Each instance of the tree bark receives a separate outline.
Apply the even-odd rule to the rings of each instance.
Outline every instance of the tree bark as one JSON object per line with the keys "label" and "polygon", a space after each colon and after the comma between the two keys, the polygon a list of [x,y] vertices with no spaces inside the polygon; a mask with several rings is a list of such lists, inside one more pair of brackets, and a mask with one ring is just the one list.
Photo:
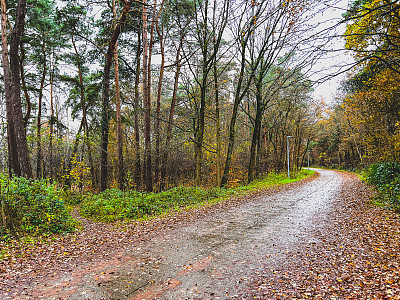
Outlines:
{"label": "tree bark", "polygon": [[25,130],[26,130],[29,119],[31,112],[32,106],[28,92],[27,86],[26,86],[24,70],[25,50],[22,42],[20,42],[20,67],[21,85],[23,90],[26,103],[27,107],[26,106],[26,111],[24,119],[24,124]]}
{"label": "tree bark", "polygon": [[4,78],[5,99],[6,105],[7,131],[8,151],[9,167],[9,171],[10,175],[21,176],[21,172],[19,164],[17,143],[14,125],[11,97],[10,74],[9,57],[8,53],[7,32],[7,13],[6,2],[5,0],[1,0],[1,28],[2,50],[2,58]]}
{"label": "tree bark", "polygon": [[220,186],[221,180],[221,138],[220,113],[219,92],[218,82],[217,71],[217,64],[215,60],[214,63],[214,78],[215,100],[215,107],[216,129],[216,152],[217,160],[216,164],[217,172],[217,186]]}
{"label": "tree bark", "polygon": [[109,130],[110,110],[109,95],[110,77],[110,73],[115,47],[119,36],[121,32],[122,25],[126,20],[128,12],[129,12],[130,4],[127,0],[124,0],[124,5],[122,13],[114,30],[108,48],[105,59],[104,74],[103,82],[102,101],[102,106],[101,129],[102,129],[101,146],[100,186],[100,190],[103,191],[107,188],[108,166],[108,156]]}
{"label": "tree bark", "polygon": [[151,126],[150,122],[151,106],[150,96],[149,73],[149,64],[148,66],[149,58],[148,50],[147,27],[147,1],[145,0],[143,2],[142,14],[143,46],[143,95],[144,117],[144,136],[145,142],[144,165],[144,175],[146,191],[150,193],[153,189],[152,173],[151,152]]}
{"label": "tree bark", "polygon": [[[122,135],[121,112],[121,99],[120,90],[119,73],[118,50],[118,43],[116,42],[114,53],[114,63],[115,85],[116,111],[116,123],[117,131],[116,129],[117,141],[117,145],[118,167],[118,181],[119,189],[123,190],[125,186],[125,176],[123,154],[123,144]],[[117,17],[116,6],[115,0],[113,0],[113,14],[115,22]],[[116,23],[114,29],[117,25]]]}
{"label": "tree bark", "polygon": [[[234,104],[232,112],[230,125],[229,130],[229,136],[228,147],[225,162],[224,172],[221,181],[221,187],[225,187],[228,182],[228,178],[230,170],[231,163],[234,144],[235,138],[235,129],[238,110],[240,104],[246,92],[241,93],[242,83],[243,85],[243,79],[245,71],[245,64],[246,60],[245,53],[245,48],[246,44],[244,42],[242,45],[241,68],[238,82],[236,88]],[[249,84],[248,82],[245,92],[247,91]]]}
{"label": "tree bark", "polygon": [[138,189],[141,189],[141,177],[142,173],[141,166],[140,143],[139,120],[139,98],[140,94],[139,92],[140,74],[141,62],[140,64],[141,46],[141,34],[142,33],[138,32],[138,42],[136,56],[136,67],[135,86],[134,90],[135,95],[134,106],[134,120],[135,142],[135,182]]}
{"label": "tree bark", "polygon": [[164,4],[164,0],[161,2],[161,7],[157,15],[157,17],[154,21],[156,28],[157,33],[159,37],[160,48],[161,56],[161,60],[159,76],[158,85],[156,105],[156,112],[155,135],[155,150],[156,154],[155,161],[155,165],[154,180],[156,184],[159,180],[160,166],[160,139],[161,141],[160,132],[160,128],[161,98],[163,78],[165,63],[164,37],[162,30],[160,30],[158,21]]}
{"label": "tree bark", "polygon": [[262,99],[261,88],[260,84],[257,84],[256,99],[256,117],[254,123],[254,127],[252,135],[252,139],[250,153],[250,158],[248,172],[248,183],[249,183],[255,179],[255,174],[256,159],[257,145],[259,144],[260,138],[261,123],[262,115]]}
{"label": "tree bark", "polygon": [[51,111],[49,126],[50,131],[49,136],[49,151],[50,159],[49,157],[50,163],[50,179],[52,183],[55,179],[54,169],[53,162],[53,144],[54,124],[54,95],[53,91],[54,87],[54,75],[55,63],[51,65],[50,78],[50,113]]}
{"label": "tree bark", "polygon": [[43,63],[42,77],[41,78],[39,91],[38,104],[37,127],[36,137],[37,139],[37,151],[36,178],[43,178],[43,160],[42,151],[41,138],[42,106],[43,93],[45,81],[46,73],[47,73],[46,56],[45,42],[43,41],[42,47]]}
{"label": "tree bark", "polygon": [[19,60],[19,49],[20,39],[24,30],[26,10],[26,0],[19,0],[16,19],[14,28],[11,34],[10,49],[10,55],[9,59],[10,61],[11,83],[11,96],[12,110],[15,134],[15,138],[17,142],[17,149],[19,162],[22,176],[32,178],[32,170],[28,153],[27,140],[24,125],[24,120],[22,114],[21,98],[20,91],[21,93]]}
{"label": "tree bark", "polygon": [[198,38],[201,42],[202,60],[202,69],[200,87],[200,107],[197,121],[197,125],[195,137],[195,147],[196,169],[196,175],[195,182],[196,186],[200,186],[202,182],[203,145],[205,125],[205,110],[206,102],[207,80],[210,69],[209,63],[213,61],[208,57],[209,52],[208,27],[207,28],[208,14],[208,0],[205,0],[203,4],[204,6],[204,13],[202,22],[200,22],[202,28],[197,29],[202,32],[202,36]]}

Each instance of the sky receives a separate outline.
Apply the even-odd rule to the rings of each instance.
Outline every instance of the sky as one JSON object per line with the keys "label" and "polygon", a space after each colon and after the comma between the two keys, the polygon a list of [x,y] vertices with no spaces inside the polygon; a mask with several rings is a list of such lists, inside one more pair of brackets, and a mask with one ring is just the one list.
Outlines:
{"label": "sky", "polygon": [[[327,56],[317,62],[314,68],[318,73],[310,77],[314,81],[320,80],[324,75],[328,75],[336,73],[340,70],[340,66],[346,67],[353,62],[351,54],[346,51],[342,50],[327,55]],[[346,73],[343,73],[314,87],[313,97],[320,100],[321,96],[327,104],[335,104],[335,97],[337,94],[337,90],[340,86],[340,82],[346,78]],[[332,25],[340,20],[342,15],[346,10],[347,6],[353,1],[345,0],[339,0],[334,6],[327,9],[324,13],[320,13],[317,17],[324,21],[327,20],[331,20],[330,24]],[[331,48],[335,50],[344,49],[345,42],[343,38],[338,38],[332,41]],[[344,24],[337,27],[337,33],[342,34],[345,32],[346,28]]]}

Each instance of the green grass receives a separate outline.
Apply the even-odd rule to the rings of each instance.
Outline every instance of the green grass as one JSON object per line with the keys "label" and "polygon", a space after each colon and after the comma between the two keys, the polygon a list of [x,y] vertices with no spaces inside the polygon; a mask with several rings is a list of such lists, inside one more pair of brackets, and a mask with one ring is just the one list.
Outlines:
{"label": "green grass", "polygon": [[222,201],[233,196],[241,196],[250,193],[304,179],[313,175],[314,171],[304,169],[300,171],[291,173],[291,178],[289,179],[286,174],[279,174],[271,173],[263,179],[254,181],[249,185],[232,189],[189,187],[179,187],[159,193],[142,193],[134,191],[123,192],[117,189],[110,189],[102,193],[95,195],[87,195],[82,202],[80,207],[81,213],[84,217],[97,221],[104,222],[113,222],[121,220],[135,220],[149,218],[165,214],[174,211],[208,205]]}
{"label": "green grass", "polygon": [[273,186],[277,186],[282,185],[301,180],[314,175],[315,171],[304,169],[297,172],[290,172],[290,178],[288,178],[286,173],[270,173],[264,178],[260,180],[256,180],[250,183],[249,185],[237,188],[240,190],[250,191],[268,188]]}
{"label": "green grass", "polygon": [[73,219],[71,215],[72,206],[80,205],[81,214],[86,217],[99,222],[109,222],[138,220],[152,218],[178,211],[192,209],[217,203],[233,197],[239,197],[273,187],[300,180],[313,175],[313,171],[304,170],[297,172],[291,173],[292,178],[288,179],[286,174],[279,174],[271,173],[263,179],[254,181],[249,185],[226,189],[216,188],[180,187],[159,193],[142,193],[134,191],[123,192],[117,189],[111,189],[99,194],[76,194],[68,193],[45,180],[29,180],[22,178],[8,179],[6,175],[0,175],[0,261],[9,254],[9,250],[16,245],[24,245],[24,247],[34,247],[36,242],[50,242],[60,234],[69,233],[80,227],[80,223]]}

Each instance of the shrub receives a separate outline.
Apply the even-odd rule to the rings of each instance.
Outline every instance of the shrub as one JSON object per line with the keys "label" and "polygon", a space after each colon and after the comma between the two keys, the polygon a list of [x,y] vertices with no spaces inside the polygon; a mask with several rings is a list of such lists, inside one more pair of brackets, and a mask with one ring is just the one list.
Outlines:
{"label": "shrub", "polygon": [[383,162],[379,163],[376,163],[371,165],[368,170],[367,175],[367,182],[374,185],[379,186],[393,182],[400,174],[400,163],[396,162]]}
{"label": "shrub", "polygon": [[31,234],[58,233],[72,231],[76,224],[64,205],[62,192],[54,185],[50,184],[45,180],[31,180],[24,178],[16,178],[8,179],[5,175],[0,175],[0,207],[1,211],[0,232],[3,237],[8,234]]}
{"label": "shrub", "polygon": [[367,173],[366,182],[375,186],[379,193],[377,200],[383,201],[390,204],[396,211],[400,211],[400,163],[396,162],[382,162],[371,165],[368,169]]}

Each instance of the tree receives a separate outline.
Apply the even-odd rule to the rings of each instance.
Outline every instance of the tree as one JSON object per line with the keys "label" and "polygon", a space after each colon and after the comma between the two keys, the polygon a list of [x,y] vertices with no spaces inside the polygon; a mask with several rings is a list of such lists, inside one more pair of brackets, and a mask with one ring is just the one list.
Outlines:
{"label": "tree", "polygon": [[[186,1],[176,3],[172,2],[167,7],[166,15],[164,17],[163,23],[168,23],[171,27],[169,35],[173,44],[173,46],[176,50],[174,66],[176,66],[174,77],[171,102],[169,108],[169,114],[167,122],[167,126],[165,132],[165,145],[163,152],[161,172],[162,188],[164,187],[166,180],[171,141],[172,137],[172,131],[174,123],[175,110],[177,102],[178,95],[179,79],[182,65],[185,59],[183,53],[184,41],[187,36],[192,19],[192,11],[193,9],[192,4]],[[173,12],[178,12],[174,19],[172,15]]]}
{"label": "tree", "polygon": [[398,135],[397,124],[400,120],[398,94],[399,89],[398,80],[400,73],[399,57],[400,51],[400,36],[399,31],[400,19],[399,15],[400,7],[397,1],[381,0],[369,0],[367,1],[354,1],[346,13],[344,20],[348,25],[345,33],[346,43],[346,48],[352,51],[357,64],[355,68],[355,74],[351,76],[344,86],[347,94],[343,103],[345,120],[344,125],[349,129],[345,141],[354,141],[353,143],[360,161],[368,160],[374,162],[376,158],[398,160]]}
{"label": "tree", "polygon": [[[37,153],[36,162],[36,177],[41,178],[45,177],[45,168],[43,160],[42,137],[43,109],[44,93],[47,80],[48,82],[51,55],[55,52],[54,50],[60,47],[60,28],[57,24],[56,20],[56,13],[53,1],[43,0],[35,1],[35,5],[28,14],[29,17],[25,31],[24,40],[29,42],[30,47],[28,49],[29,60],[35,65],[36,74],[29,74],[29,77],[34,78],[35,83],[31,86],[30,90],[37,91],[37,109],[36,132],[36,149]],[[27,84],[22,80],[25,98],[29,98]],[[25,49],[25,45],[21,42],[20,49]],[[21,71],[22,79],[26,76]],[[40,82],[39,87],[36,87],[38,81]],[[26,62],[21,60],[21,65]]]}
{"label": "tree", "polygon": [[[191,71],[200,89],[200,102],[195,133],[195,140],[196,174],[196,185],[201,185],[202,179],[203,149],[203,145],[205,125],[206,100],[207,90],[214,81],[209,77],[212,73],[223,38],[224,31],[227,25],[230,5],[229,1],[218,2],[215,0],[212,6],[207,0],[196,3],[195,10],[196,33],[195,36],[200,52],[200,72],[195,68],[191,67]],[[210,14],[213,18],[210,20]]]}
{"label": "tree", "polygon": [[[32,177],[32,171],[28,151],[24,120],[22,114],[21,96],[20,94],[21,90],[20,75],[19,52],[20,39],[24,31],[26,11],[26,0],[19,0],[17,11],[15,18],[15,23],[11,33],[10,47],[9,56],[7,52],[6,29],[6,9],[5,2],[2,2],[2,40],[3,66],[4,72],[8,74],[4,77],[7,78],[10,73],[10,80],[5,80],[5,86],[10,85],[4,89],[9,90],[6,94],[7,115],[8,131],[8,135],[9,151],[16,151],[10,155],[11,161],[10,166],[17,176],[21,175],[30,178]],[[9,57],[9,63],[6,61]]]}
{"label": "tree", "polygon": [[10,74],[9,57],[8,53],[7,30],[7,11],[6,4],[5,0],[1,0],[1,23],[2,45],[2,58],[4,77],[4,87],[6,107],[7,119],[7,137],[8,145],[9,163],[9,167],[10,175],[14,174],[20,177],[21,173],[18,157],[17,143],[16,139],[16,135],[14,127],[13,115],[11,97]]}
{"label": "tree", "polygon": [[[125,174],[123,156],[123,150],[122,131],[121,108],[121,96],[119,74],[118,49],[118,42],[116,42],[114,52],[114,63],[115,89],[116,109],[117,141],[118,166],[118,176],[119,188],[123,191],[125,184]],[[113,0],[112,4],[113,8],[114,31],[117,25],[117,13],[116,4],[115,0]]]}
{"label": "tree", "polygon": [[[69,65],[73,68],[76,73],[74,75],[64,74],[60,77],[62,82],[71,86],[70,94],[67,103],[72,109],[72,117],[75,118],[81,113],[81,124],[84,135],[83,137],[85,142],[89,163],[92,185],[97,186],[97,180],[95,174],[92,148],[90,140],[89,123],[89,109],[92,109],[96,105],[97,93],[93,93],[93,89],[96,85],[95,81],[97,78],[89,73],[88,62],[89,51],[87,50],[89,45],[94,42],[89,42],[90,32],[89,26],[91,26],[87,13],[83,7],[77,3],[69,2],[65,7],[58,12],[58,17],[62,25],[61,29],[65,38],[69,39],[72,47],[72,52],[64,54],[62,58]],[[73,160],[76,154],[77,147],[73,147],[73,151],[69,157],[68,166],[66,172],[70,172]],[[77,133],[74,144],[78,142],[82,135]],[[70,180],[69,175],[67,181],[69,186]]]}
{"label": "tree", "polygon": [[127,0],[124,0],[122,12],[118,19],[118,21],[112,33],[108,47],[105,57],[104,72],[102,95],[102,117],[101,124],[102,128],[101,147],[101,161],[100,186],[100,190],[103,191],[107,188],[108,164],[108,148],[109,132],[110,110],[109,92],[110,80],[110,72],[116,44],[117,42],[123,26],[129,12],[130,4]]}
{"label": "tree", "polygon": [[150,125],[151,109],[150,91],[149,72],[150,72],[149,67],[148,39],[147,26],[147,2],[148,1],[144,0],[142,9],[143,47],[143,96],[144,118],[144,137],[145,141],[144,160],[144,173],[146,190],[150,193],[153,189],[152,171],[151,150],[151,129]]}
{"label": "tree", "polygon": [[398,1],[384,0],[369,0],[365,1],[354,1],[345,15],[344,21],[347,22],[347,29],[344,35],[346,40],[346,48],[353,51],[356,59],[358,63],[379,65],[380,68],[388,68],[397,73],[400,73],[400,62],[398,58],[400,53],[400,33],[398,29],[400,24],[400,5]]}

